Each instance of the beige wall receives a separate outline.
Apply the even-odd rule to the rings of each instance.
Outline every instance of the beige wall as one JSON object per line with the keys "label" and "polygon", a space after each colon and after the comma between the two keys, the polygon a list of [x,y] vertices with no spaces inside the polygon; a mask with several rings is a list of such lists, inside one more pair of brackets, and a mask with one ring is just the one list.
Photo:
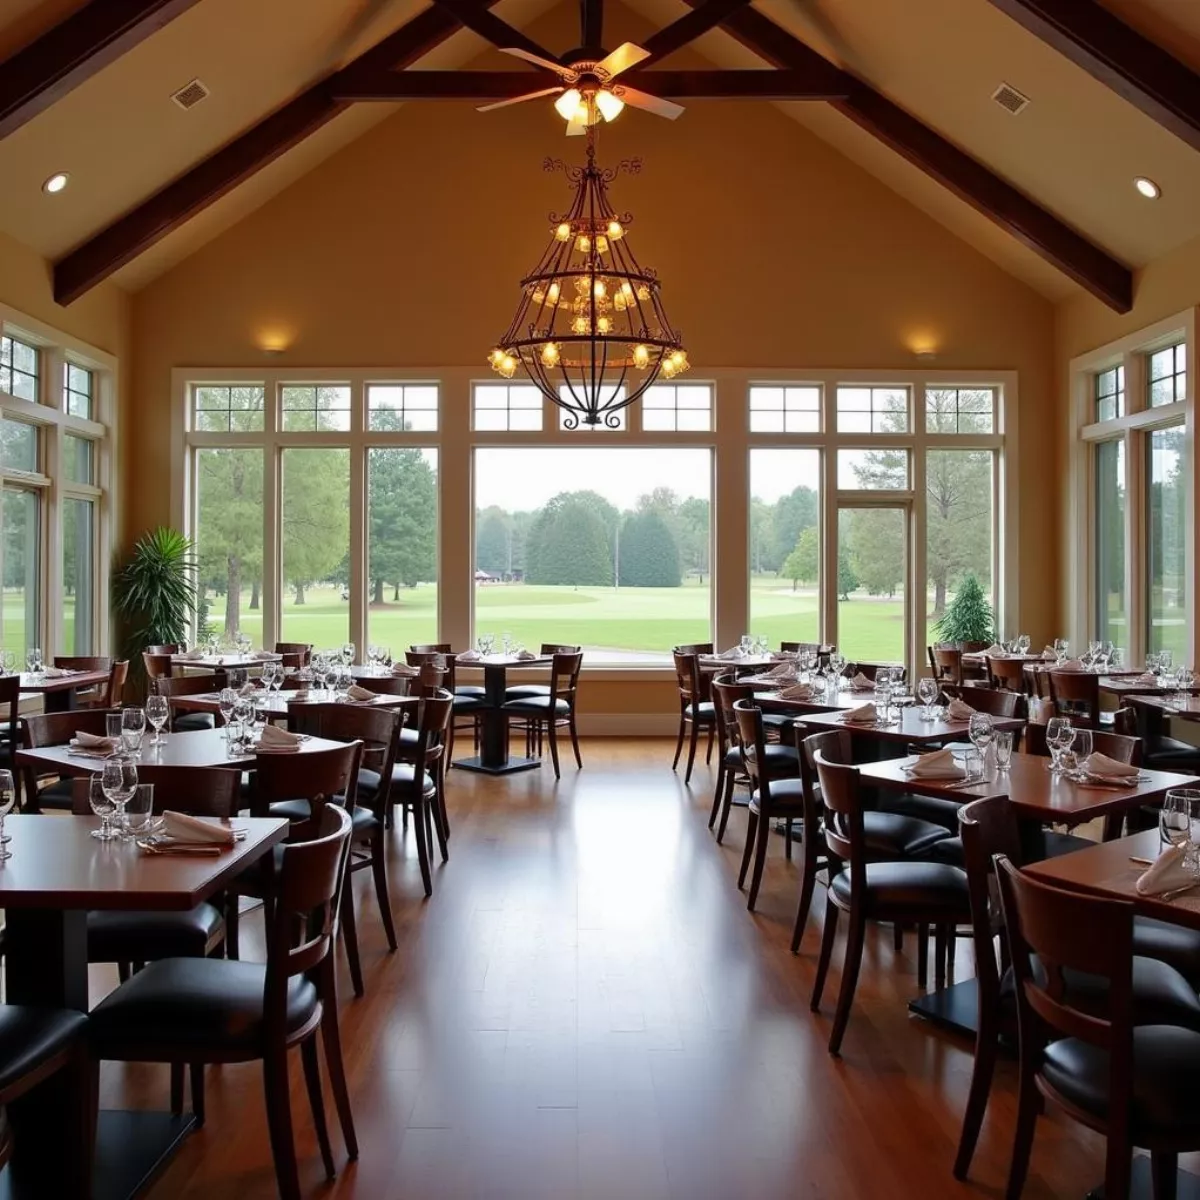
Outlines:
{"label": "beige wall", "polygon": [[[1052,401],[1053,307],[771,106],[696,102],[675,125],[632,112],[604,133],[599,152],[605,164],[634,153],[645,157],[645,173],[614,185],[616,205],[636,213],[631,240],[640,257],[662,273],[668,310],[685,336],[697,379],[708,365],[802,369],[806,367],[914,369],[913,345],[936,346],[938,369],[1013,369],[1020,374],[1021,439],[1013,454],[1023,513],[1016,533],[1022,556],[1021,622],[1036,639],[1053,635],[1057,599],[1044,581],[1055,552],[1053,447],[1037,428]],[[544,155],[579,155],[547,103],[485,115],[461,105],[408,106],[134,297],[133,448],[125,537],[169,516],[170,373],[173,367],[340,366],[423,367],[480,364],[510,317],[516,281],[544,245],[546,212],[568,201],[563,179],[540,171]],[[268,361],[258,345],[271,334],[288,339],[287,352]],[[666,688],[641,701],[660,711],[671,702]],[[465,409],[445,414],[446,425],[468,426]],[[444,478],[445,488],[468,495],[468,481]]]}

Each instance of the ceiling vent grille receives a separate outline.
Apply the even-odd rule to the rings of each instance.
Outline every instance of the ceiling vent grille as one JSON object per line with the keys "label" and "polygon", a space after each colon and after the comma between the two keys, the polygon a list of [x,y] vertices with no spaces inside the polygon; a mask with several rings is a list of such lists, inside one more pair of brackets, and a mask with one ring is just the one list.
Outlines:
{"label": "ceiling vent grille", "polygon": [[210,93],[208,88],[199,79],[195,79],[173,94],[171,98],[175,104],[184,110],[190,109],[208,97]]}
{"label": "ceiling vent grille", "polygon": [[1022,112],[1030,103],[1030,99],[1006,83],[1001,83],[992,95],[992,99],[1007,112],[1015,116]]}

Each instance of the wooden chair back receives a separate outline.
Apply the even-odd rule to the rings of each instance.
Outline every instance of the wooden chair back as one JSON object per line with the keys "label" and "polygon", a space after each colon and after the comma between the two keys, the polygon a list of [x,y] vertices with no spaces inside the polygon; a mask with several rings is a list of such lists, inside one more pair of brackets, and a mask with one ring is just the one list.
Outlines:
{"label": "wooden chair back", "polygon": [[711,682],[699,668],[699,652],[675,650],[673,652],[674,667],[681,701],[684,706],[689,708],[709,699]]}
{"label": "wooden chair back", "polygon": [[172,658],[170,653],[152,653],[146,650],[142,655],[145,672],[149,680],[153,681],[160,678],[170,677],[172,673]]}
{"label": "wooden chair back", "polygon": [[357,779],[362,749],[361,743],[354,742],[333,748],[295,753],[260,752],[256,755],[254,781],[251,796],[251,816],[268,817],[271,804],[286,800],[304,800],[308,802],[310,815],[305,821],[293,822],[288,840],[307,840],[320,827],[321,809],[335,801],[352,813],[356,800]]}
{"label": "wooden chair back", "polygon": [[848,678],[852,678],[859,674],[870,680],[875,681],[879,669],[887,669],[893,672],[893,678],[895,678],[895,672],[899,672],[900,682],[905,682],[907,678],[907,669],[902,665],[893,663],[873,662],[851,662],[846,664],[842,674]]}
{"label": "wooden chair back", "polygon": [[816,763],[816,756],[819,752],[829,761],[845,764],[851,761],[851,736],[847,731],[836,729],[805,735],[800,725],[795,725],[794,731],[799,763],[804,809],[804,828],[806,838],[810,829],[816,834],[821,830],[821,814],[823,803]]}
{"label": "wooden chair back", "polygon": [[540,653],[542,656],[558,654],[572,654],[581,652],[582,646],[578,645],[568,644],[542,643],[540,646]]}
{"label": "wooden chair back", "polygon": [[749,699],[741,699],[734,702],[732,707],[744,766],[752,788],[759,793],[760,815],[764,817],[770,805],[770,784],[766,758],[766,745],[761,710]]}
{"label": "wooden chair back", "polygon": [[[284,656],[284,666],[290,666],[301,667],[309,664],[311,658],[312,644],[295,642],[275,642],[274,652]],[[289,656],[299,656],[292,661],[289,661]]]}
{"label": "wooden chair back", "polygon": [[987,677],[991,687],[1023,693],[1027,686],[1023,663],[1019,660],[986,656]]}
{"label": "wooden chair back", "polygon": [[859,770],[851,765],[835,762],[817,749],[812,757],[816,768],[825,815],[824,833],[827,848],[832,857],[849,865],[852,894],[860,895],[865,885],[865,869],[866,857]]}
{"label": "wooden chair back", "polygon": [[927,647],[932,676],[937,682],[960,686],[963,681],[962,650],[952,645],[938,644]]}
{"label": "wooden chair back", "polygon": [[106,671],[112,669],[113,661],[110,656],[54,656],[53,664],[58,667],[70,670],[85,671]]}
{"label": "wooden chair back", "polygon": [[21,720],[19,711],[21,674],[0,675],[0,748],[7,752],[9,762],[15,765],[15,751],[22,745]]}
{"label": "wooden chair back", "polygon": [[947,687],[945,693],[954,695],[976,710],[995,717],[1006,718],[1024,717],[1026,710],[1026,698],[1018,692],[973,686]]}
{"label": "wooden chair back", "polygon": [[171,655],[179,653],[182,651],[181,645],[173,643],[164,644],[150,645],[146,647],[144,653],[155,655]]}
{"label": "wooden chair back", "polygon": [[[436,689],[422,702],[416,747],[406,747],[405,760],[413,766],[411,786],[416,797],[420,796],[426,774],[436,778],[436,769],[445,752],[448,731],[453,711],[453,694],[444,689]],[[398,800],[403,801],[403,797],[396,797],[389,788],[389,794],[381,803],[385,804]],[[389,785],[391,779],[385,779],[385,788]]]}
{"label": "wooden chair back", "polygon": [[[153,810],[156,814],[169,810],[194,816],[228,819],[236,816],[241,804],[241,774],[239,770],[216,767],[200,768],[149,764],[138,764],[138,783],[154,785]],[[72,779],[72,809],[75,815],[90,815],[89,799],[91,776],[85,776]]]}
{"label": "wooden chair back", "polygon": [[387,674],[380,676],[363,676],[356,681],[359,686],[380,695],[399,696],[415,695],[418,676],[407,677]]}
{"label": "wooden chair back", "polygon": [[111,668],[107,687],[104,699],[104,703],[107,708],[119,707],[123,701],[125,685],[127,681],[130,664],[130,660],[120,660],[113,663]]}
{"label": "wooden chair back", "polygon": [[582,651],[553,653],[551,667],[550,696],[566,701],[572,708],[576,700],[578,681],[581,670],[583,655]]}
{"label": "wooden chair back", "polygon": [[299,705],[289,706],[288,721],[289,729],[334,741],[362,744],[360,766],[378,772],[382,779],[390,779],[398,745],[398,731],[401,721],[400,713],[390,709],[339,704]]}
{"label": "wooden chair back", "polygon": [[220,678],[216,673],[207,673],[178,676],[160,676],[151,680],[151,689],[154,693],[168,698],[193,695],[200,695],[218,691],[222,688]]}
{"label": "wooden chair back", "polygon": [[[1142,746],[1140,738],[1104,731],[1092,730],[1092,741],[1093,751],[1101,753],[1117,761],[1136,766],[1141,764]],[[1049,758],[1050,752],[1046,740],[1046,726],[1030,722],[1025,728],[1024,741],[1024,753]]]}
{"label": "wooden chair back", "polygon": [[[110,710],[95,708],[31,714],[23,718],[21,725],[23,747],[30,749],[66,745],[80,731],[102,737],[107,735],[107,716]],[[57,770],[38,770],[34,765],[25,763],[21,769],[26,806],[37,793],[36,779],[60,774]],[[19,676],[0,677],[0,690],[10,677],[19,681]]]}
{"label": "wooden chair back", "polygon": [[415,644],[409,646],[409,651],[415,654],[426,655],[438,654],[447,655],[452,653],[451,643],[445,643]]}
{"label": "wooden chair back", "polygon": [[409,693],[427,697],[434,691],[443,687],[452,692],[456,686],[455,673],[455,657],[441,652],[425,652],[409,651],[404,655],[407,665],[418,668],[418,675],[412,682]]}
{"label": "wooden chair back", "polygon": [[683,644],[678,645],[673,648],[673,653],[688,655],[710,655],[714,653],[714,643],[710,642],[705,643]]}
{"label": "wooden chair back", "polygon": [[[281,655],[281,666],[287,671],[297,672],[307,665],[308,656],[299,652],[279,652]],[[294,678],[293,674],[290,678]]]}
{"label": "wooden chair back", "polygon": [[710,684],[714,706],[715,718],[720,750],[723,755],[733,748],[741,745],[736,714],[733,707],[737,701],[751,701],[755,692],[751,685],[737,683],[732,672],[716,676]]}
{"label": "wooden chair back", "polygon": [[1056,714],[1066,716],[1083,716],[1094,730],[1099,725],[1099,677],[1092,672],[1051,670],[1047,675],[1050,696]]}

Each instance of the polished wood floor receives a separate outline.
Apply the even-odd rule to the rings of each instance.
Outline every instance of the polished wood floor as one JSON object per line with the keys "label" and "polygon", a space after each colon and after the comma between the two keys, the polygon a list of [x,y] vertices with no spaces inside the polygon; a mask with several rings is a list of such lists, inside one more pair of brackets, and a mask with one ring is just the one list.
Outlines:
{"label": "polished wood floor", "polygon": [[[388,955],[365,872],[357,896],[368,995],[355,1001],[343,972],[342,1024],[361,1150],[357,1164],[340,1161],[337,1183],[325,1184],[296,1067],[293,1101],[306,1194],[378,1200],[464,1198],[629,1200],[995,1196],[1002,1194],[1014,1109],[1012,1065],[1003,1064],[970,1184],[957,1184],[949,1172],[971,1065],[969,1046],[908,1016],[904,1003],[916,993],[914,944],[894,956],[889,931],[869,937],[857,1002],[839,1061],[824,1049],[838,976],[834,971],[826,1013],[808,1011],[823,900],[798,958],[788,952],[797,876],[776,839],[758,914],[748,914],[735,883],[745,812],[736,812],[723,848],[705,827],[713,780],[699,768],[688,790],[670,769],[671,745],[660,740],[584,742],[584,771],[567,770],[557,786],[548,768],[499,780],[452,772],[452,861],[437,870],[433,900],[423,900],[413,846],[394,834],[391,874],[400,952]],[[156,1200],[275,1197],[258,1068],[210,1068],[208,1123],[187,1142],[150,1194]],[[1081,1196],[1102,1174],[1102,1141],[1053,1116],[1040,1125],[1026,1197]],[[105,1105],[164,1107],[166,1069],[105,1064],[101,1089]],[[96,969],[97,992],[116,983],[106,967]],[[248,956],[261,920],[246,921]],[[970,972],[970,954],[960,954],[959,971]]]}

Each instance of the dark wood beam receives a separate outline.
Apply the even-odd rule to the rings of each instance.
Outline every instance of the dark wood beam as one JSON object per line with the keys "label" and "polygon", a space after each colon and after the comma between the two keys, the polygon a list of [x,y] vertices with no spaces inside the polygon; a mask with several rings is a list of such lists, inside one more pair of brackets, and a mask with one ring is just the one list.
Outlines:
{"label": "dark wood beam", "polygon": [[[1133,276],[1130,269],[957,146],[866,84],[843,71],[846,88],[846,98],[831,101],[835,109],[964,200],[1117,312],[1126,313],[1132,308]],[[781,69],[814,71],[818,64],[832,65],[794,36],[750,7],[730,14],[721,27],[764,60]],[[696,9],[704,0],[685,0]]]}
{"label": "dark wood beam", "polygon": [[[337,82],[346,72],[380,70],[408,66],[461,29],[459,21],[447,11],[437,6],[425,10],[340,71],[306,90],[62,258],[54,267],[54,291],[57,302],[64,305],[72,302],[347,109],[353,102],[336,98]],[[481,8],[496,0],[477,0]]]}
{"label": "dark wood beam", "polygon": [[1200,150],[1200,74],[1136,31],[1093,0],[990,0],[993,5],[1195,149]]}
{"label": "dark wood beam", "polygon": [[[615,86],[618,93],[623,82],[656,96],[683,99],[827,100],[846,96],[846,89],[833,81],[834,71],[815,72],[784,70],[751,70],[729,71],[709,70],[705,71],[642,71],[622,76]],[[525,72],[445,71],[360,71],[338,82],[333,90],[337,99],[361,101],[390,101],[415,99],[488,101],[514,98],[538,90],[538,80]],[[547,72],[544,84],[552,87],[557,80]]]}
{"label": "dark wood beam", "polygon": [[582,46],[590,50],[599,50],[603,44],[603,0],[580,0]]}
{"label": "dark wood beam", "polygon": [[470,0],[435,0],[435,3],[451,12],[462,24],[500,49],[520,49],[553,62],[557,62],[557,57],[507,23]]}
{"label": "dark wood beam", "polygon": [[705,0],[698,7],[651,36],[642,43],[653,59],[662,59],[680,49],[722,23],[731,13],[748,5],[750,0]]}
{"label": "dark wood beam", "polygon": [[198,2],[194,0],[93,0],[0,64],[0,138],[4,138]]}

